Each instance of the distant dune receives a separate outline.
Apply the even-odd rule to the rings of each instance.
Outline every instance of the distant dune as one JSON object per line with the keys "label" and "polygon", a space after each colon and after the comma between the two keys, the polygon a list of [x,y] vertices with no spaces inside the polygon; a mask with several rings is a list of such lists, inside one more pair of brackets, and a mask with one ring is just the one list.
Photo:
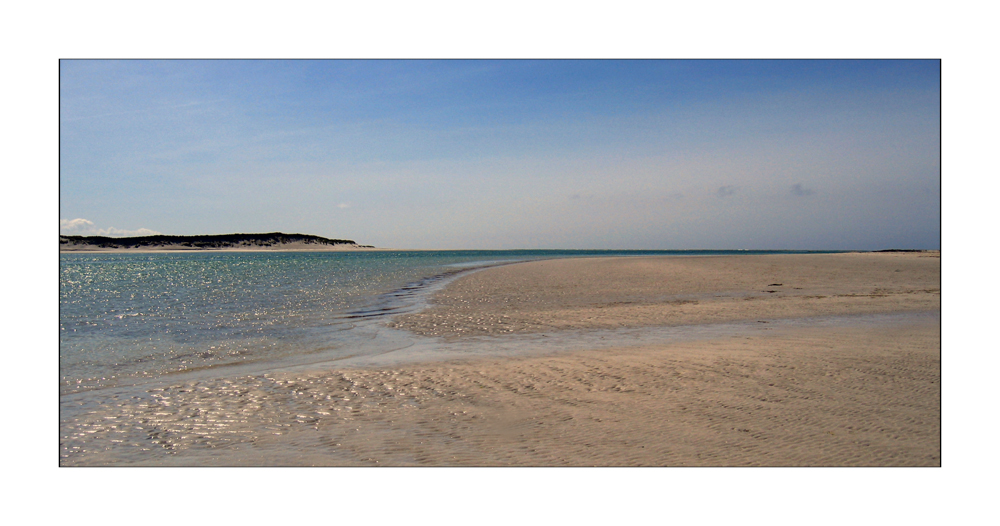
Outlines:
{"label": "distant dune", "polygon": [[60,251],[179,251],[202,250],[350,250],[375,248],[369,245],[359,245],[354,240],[330,239],[318,236],[301,234],[288,234],[277,232],[258,234],[232,234],[183,236],[161,235],[134,237],[113,238],[100,236],[60,236]]}

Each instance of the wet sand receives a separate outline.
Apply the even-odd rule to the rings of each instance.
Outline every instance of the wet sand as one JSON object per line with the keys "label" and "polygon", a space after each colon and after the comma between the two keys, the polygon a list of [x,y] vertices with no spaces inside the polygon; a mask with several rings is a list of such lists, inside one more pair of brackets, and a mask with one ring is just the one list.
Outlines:
{"label": "wet sand", "polygon": [[[558,336],[574,329],[706,324],[753,319],[755,329],[696,340],[522,357],[484,358],[374,368],[323,370],[187,382],[119,400],[64,429],[63,451],[74,448],[73,435],[118,444],[83,456],[66,455],[62,465],[89,464],[191,465],[574,466],[940,466],[940,261],[938,253],[877,254],[610,258],[541,261],[493,268],[461,278],[436,295],[429,309],[394,319],[394,326],[436,338],[442,347],[456,341],[492,341],[509,333]],[[846,322],[823,327],[776,323],[780,319],[847,315]],[[853,323],[868,314],[915,313],[875,324]]]}

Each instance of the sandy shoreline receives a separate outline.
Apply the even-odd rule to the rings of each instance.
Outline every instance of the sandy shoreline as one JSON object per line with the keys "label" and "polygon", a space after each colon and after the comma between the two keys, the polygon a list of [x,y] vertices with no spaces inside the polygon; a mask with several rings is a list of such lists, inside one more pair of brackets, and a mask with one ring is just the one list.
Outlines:
{"label": "sandy shoreline", "polygon": [[[422,463],[471,465],[597,465],[940,466],[940,318],[873,327],[778,328],[767,334],[767,321],[804,317],[940,311],[940,252],[924,253],[863,253],[814,255],[600,258],[539,261],[486,270],[456,281],[436,296],[428,310],[395,318],[393,326],[447,341],[470,337],[542,332],[557,336],[561,330],[706,324],[753,320],[761,323],[762,331],[700,341],[549,356],[403,368],[390,379],[405,386],[404,375],[423,379],[407,386],[434,386],[446,396],[434,398],[440,406],[437,432],[456,437],[454,448],[466,454],[446,457],[451,447],[425,451]],[[370,385],[380,385],[372,371],[358,372]],[[425,413],[415,427],[433,426]]]}
{"label": "sandy shoreline", "polygon": [[[491,268],[460,278],[438,293],[427,310],[395,318],[391,325],[425,335],[443,348],[462,342],[495,342],[532,335],[557,338],[574,330],[679,326],[741,322],[747,330],[631,347],[625,339],[607,348],[516,357],[488,357],[365,368],[334,368],[190,382],[162,388],[140,403],[123,397],[66,430],[67,435],[118,441],[107,452],[63,459],[63,465],[101,465],[540,466],[940,466],[940,253],[893,254],[590,258],[549,260]],[[129,436],[108,421],[140,421],[148,428],[129,446]],[[837,324],[786,323],[810,316],[841,316]],[[147,452],[124,464],[114,449],[124,447]]]}
{"label": "sandy shoreline", "polygon": [[421,411],[396,413],[393,426],[426,431],[427,436],[452,437],[448,445],[402,447],[423,456],[398,456],[399,441],[376,451],[357,443],[353,446],[381,464],[635,466],[940,466],[940,317],[922,317],[877,326],[793,327],[766,324],[770,320],[824,316],[940,312],[940,252],[923,253],[864,253],[813,255],[601,258],[547,260],[489,269],[456,281],[436,296],[427,310],[395,318],[393,326],[446,340],[541,332],[558,337],[562,330],[704,324],[755,320],[762,330],[693,342],[580,352],[551,356],[406,367],[391,371],[356,371],[339,377],[389,393],[394,389],[432,390],[439,394],[419,400]]}
{"label": "sandy shoreline", "polygon": [[[546,466],[940,466],[940,365],[938,328],[932,323],[871,328],[801,329],[762,335],[668,345],[581,352],[545,357],[496,359],[274,377],[274,381],[308,388],[309,397],[289,397],[299,415],[315,414],[320,406],[341,419],[315,420],[313,429],[288,430],[288,436],[264,440],[260,459],[279,464],[337,465]],[[290,441],[300,444],[293,457],[281,447]],[[330,395],[343,399],[343,406],[322,403]]]}

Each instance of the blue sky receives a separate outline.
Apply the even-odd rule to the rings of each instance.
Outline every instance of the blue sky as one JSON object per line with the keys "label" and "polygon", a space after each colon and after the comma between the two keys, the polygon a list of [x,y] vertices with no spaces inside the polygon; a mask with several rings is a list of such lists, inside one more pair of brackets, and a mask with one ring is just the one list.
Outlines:
{"label": "blue sky", "polygon": [[940,248],[939,67],[938,61],[667,61],[64,61],[60,63],[60,213],[62,233],[126,235],[149,233],[198,234],[283,231],[313,234],[393,248],[708,248],[831,249]]}

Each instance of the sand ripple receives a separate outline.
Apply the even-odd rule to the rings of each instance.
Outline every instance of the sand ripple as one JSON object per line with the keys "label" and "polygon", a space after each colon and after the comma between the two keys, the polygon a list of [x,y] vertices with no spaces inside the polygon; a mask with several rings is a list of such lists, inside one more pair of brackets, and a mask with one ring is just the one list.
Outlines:
{"label": "sand ripple", "polygon": [[63,426],[62,465],[238,465],[707,466],[940,466],[940,362],[937,325],[924,323],[887,328],[790,329],[766,336],[543,357],[401,367],[394,369],[271,375],[182,383],[144,392],[142,396],[120,397]]}

